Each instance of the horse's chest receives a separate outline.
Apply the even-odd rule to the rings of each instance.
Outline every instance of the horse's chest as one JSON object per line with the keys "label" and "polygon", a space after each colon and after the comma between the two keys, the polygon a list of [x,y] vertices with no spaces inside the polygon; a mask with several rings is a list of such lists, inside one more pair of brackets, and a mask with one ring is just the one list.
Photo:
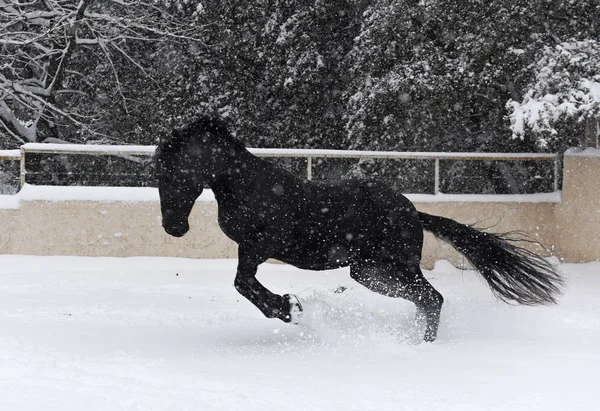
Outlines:
{"label": "horse's chest", "polygon": [[219,225],[224,234],[238,243],[248,238],[249,235],[253,232],[260,231],[262,222],[256,218],[255,214],[249,206],[241,205],[230,206],[226,205],[223,206],[219,205],[218,220]]}

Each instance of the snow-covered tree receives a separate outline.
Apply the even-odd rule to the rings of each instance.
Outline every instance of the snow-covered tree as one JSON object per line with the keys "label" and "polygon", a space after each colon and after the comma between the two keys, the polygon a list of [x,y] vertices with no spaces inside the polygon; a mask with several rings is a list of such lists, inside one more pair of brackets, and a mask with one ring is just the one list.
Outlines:
{"label": "snow-covered tree", "polygon": [[124,111],[131,102],[128,95],[129,83],[123,78],[125,70],[149,81],[149,77],[144,68],[143,56],[139,44],[162,40],[187,41],[198,35],[190,27],[175,19],[160,6],[162,2],[133,0],[124,2],[119,0],[99,1],[90,0],[72,1],[50,0],[38,1],[0,0],[0,132],[13,138],[15,142],[31,142],[40,140],[40,130],[44,129],[43,137],[63,138],[56,128],[67,125],[75,125],[83,139],[103,134],[95,125],[103,115],[101,99],[123,107]]}
{"label": "snow-covered tree", "polygon": [[[230,128],[252,146],[457,151],[529,151],[540,149],[523,116],[524,138],[512,139],[507,115],[517,106],[540,96],[526,94],[536,84],[542,53],[576,37],[591,47],[600,36],[600,2],[596,0],[531,0],[523,3],[512,0],[247,0],[118,0],[42,1],[0,0],[0,145],[58,137],[72,141],[96,141],[146,144],[202,113],[215,113],[227,118]],[[522,175],[511,166],[492,164],[477,175]],[[574,79],[571,88],[590,95],[596,79],[587,83]],[[555,140],[565,139],[559,123],[553,125],[557,133],[546,150],[556,150]],[[363,163],[366,172],[383,171],[388,165]],[[499,185],[487,177],[489,193]],[[451,172],[459,176],[464,169],[458,164]]]}
{"label": "snow-covered tree", "polygon": [[600,116],[600,42],[594,39],[572,40],[563,42],[555,46],[545,46],[538,61],[533,64],[535,78],[529,85],[521,101],[510,100],[507,104],[513,137],[522,138],[526,132],[531,132],[541,147],[546,148],[553,139],[560,138],[557,128],[569,121],[580,123],[587,121],[595,123]]}
{"label": "snow-covered tree", "polygon": [[348,62],[352,80],[345,90],[348,103],[346,114],[349,144],[354,144],[356,148],[379,146],[383,148],[408,149],[495,151],[532,150],[536,148],[529,139],[511,140],[506,120],[508,100],[518,101],[535,75],[532,63],[539,59],[538,52],[573,37],[594,39],[600,37],[600,3],[596,0],[566,1],[535,0],[524,2],[509,0],[379,0],[369,3]]}

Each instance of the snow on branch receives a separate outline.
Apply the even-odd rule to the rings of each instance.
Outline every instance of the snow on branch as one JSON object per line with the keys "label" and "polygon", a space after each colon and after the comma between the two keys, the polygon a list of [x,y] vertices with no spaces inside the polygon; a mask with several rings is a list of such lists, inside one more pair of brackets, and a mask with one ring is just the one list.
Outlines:
{"label": "snow on branch", "polygon": [[60,0],[33,1],[11,0],[0,0],[0,55],[2,59],[0,66],[0,132],[20,142],[32,142],[39,141],[37,134],[38,123],[42,122],[52,128],[60,124],[72,124],[91,134],[95,133],[90,126],[95,116],[83,115],[85,109],[61,107],[61,101],[55,97],[70,89],[68,80],[69,67],[78,64],[73,57],[80,51],[95,53],[99,50],[113,75],[112,86],[121,97],[121,103],[127,111],[127,100],[119,72],[125,70],[121,61],[116,62],[113,57],[115,52],[152,81],[135,51],[135,46],[129,46],[137,41],[200,42],[198,27],[168,12],[159,1],[127,0],[94,1],[86,0],[67,2]]}
{"label": "snow on branch", "polygon": [[509,113],[510,125],[514,138],[522,138],[528,129],[537,135],[539,143],[543,147],[548,144],[548,136],[557,135],[556,122],[569,118],[579,121],[600,116],[600,43],[594,40],[564,42],[554,47],[545,47],[541,57],[532,67],[535,73],[535,79],[529,86],[521,102],[509,100],[506,106]]}

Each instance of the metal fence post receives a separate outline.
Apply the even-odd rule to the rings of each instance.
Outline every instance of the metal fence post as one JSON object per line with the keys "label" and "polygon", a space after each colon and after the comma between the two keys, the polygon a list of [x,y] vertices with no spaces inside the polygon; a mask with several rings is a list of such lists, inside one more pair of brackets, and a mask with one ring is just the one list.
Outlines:
{"label": "metal fence post", "polygon": [[436,158],[435,160],[434,179],[434,195],[437,195],[439,192],[439,158]]}
{"label": "metal fence post", "polygon": [[20,187],[21,189],[25,185],[26,177],[25,155],[25,150],[22,146],[20,149],[21,156],[20,161]]}
{"label": "metal fence post", "polygon": [[584,136],[584,140],[582,146],[583,149],[591,147],[592,148],[598,148],[599,136],[599,127],[597,118],[593,116],[588,116],[586,119],[585,129]]}
{"label": "metal fence post", "polygon": [[307,180],[312,180],[312,158],[313,157],[309,156],[307,158]]}
{"label": "metal fence post", "polygon": [[557,156],[554,160],[554,174],[553,191],[556,192],[559,190],[559,183],[558,185],[559,177],[559,157]]}

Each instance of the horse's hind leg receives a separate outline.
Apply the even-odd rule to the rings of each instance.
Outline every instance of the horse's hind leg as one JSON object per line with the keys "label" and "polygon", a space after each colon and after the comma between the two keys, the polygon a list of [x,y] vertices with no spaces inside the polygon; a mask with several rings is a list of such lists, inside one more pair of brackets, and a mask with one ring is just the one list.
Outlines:
{"label": "horse's hind leg", "polygon": [[350,273],[352,278],[369,289],[380,294],[396,298],[403,298],[414,303],[417,308],[417,320],[426,320],[426,328],[424,340],[429,342],[436,340],[440,319],[441,309],[443,302],[443,297],[426,279],[418,265],[374,263],[352,265]]}

